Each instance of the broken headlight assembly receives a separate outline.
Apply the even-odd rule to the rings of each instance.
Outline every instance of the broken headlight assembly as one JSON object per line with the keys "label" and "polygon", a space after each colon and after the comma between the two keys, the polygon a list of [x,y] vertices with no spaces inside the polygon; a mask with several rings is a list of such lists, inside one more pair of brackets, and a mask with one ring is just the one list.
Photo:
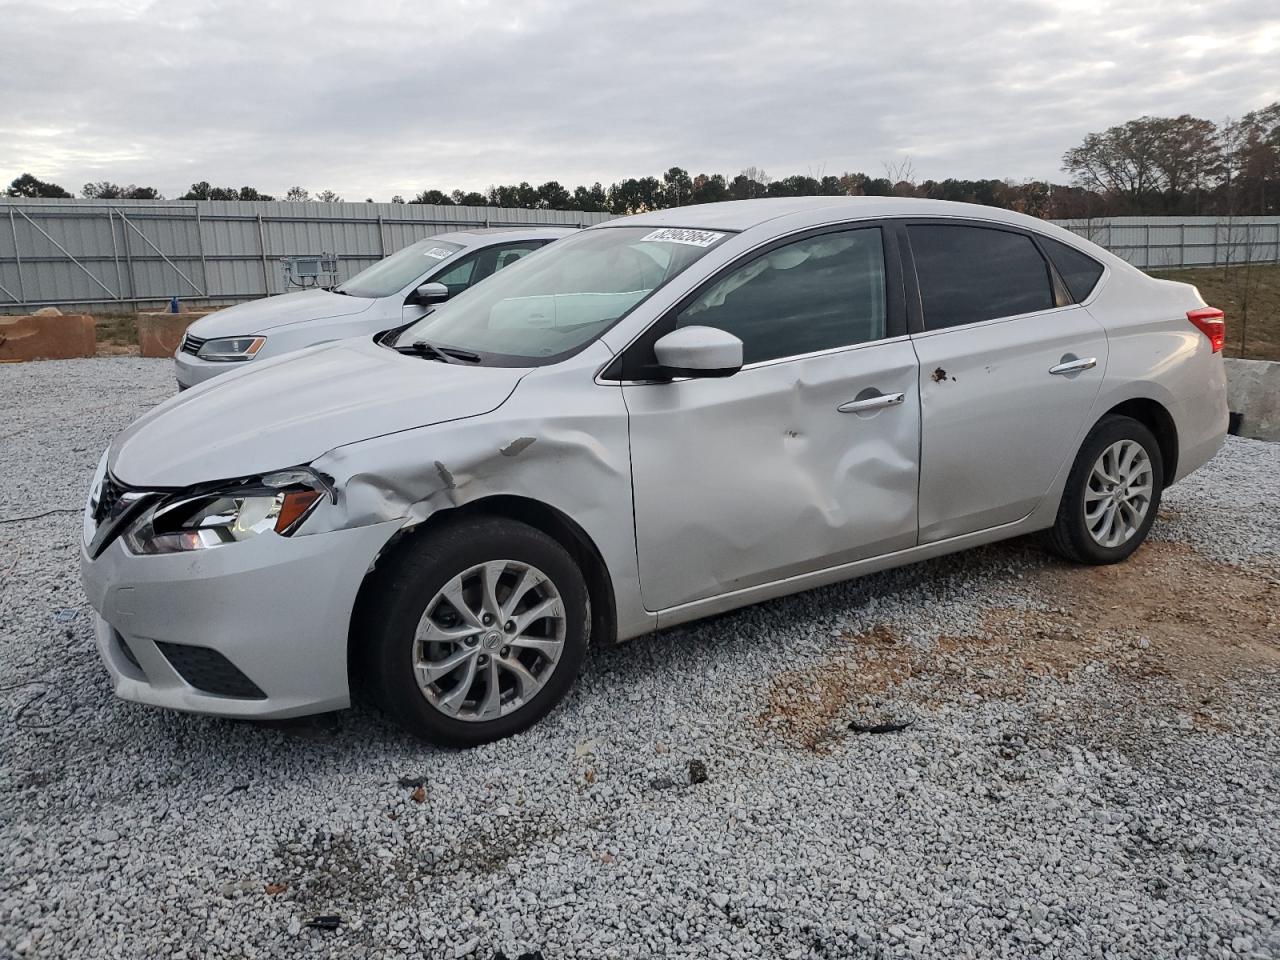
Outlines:
{"label": "broken headlight assembly", "polygon": [[196,355],[202,360],[228,362],[252,360],[265,343],[267,338],[258,336],[256,337],[237,337],[213,339],[207,340],[199,349]]}
{"label": "broken headlight assembly", "polygon": [[161,500],[135,521],[124,535],[125,544],[132,553],[145,555],[166,554],[205,549],[247,540],[265,534],[292,535],[326,495],[332,495],[332,488],[312,471],[301,468],[270,473],[261,477],[221,484],[213,488],[187,490]]}

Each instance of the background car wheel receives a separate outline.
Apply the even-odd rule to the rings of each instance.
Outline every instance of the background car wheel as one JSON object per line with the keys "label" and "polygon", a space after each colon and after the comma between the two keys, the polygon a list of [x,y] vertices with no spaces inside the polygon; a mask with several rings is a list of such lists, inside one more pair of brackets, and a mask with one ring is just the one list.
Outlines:
{"label": "background car wheel", "polygon": [[1111,564],[1125,559],[1143,542],[1157,514],[1163,487],[1163,465],[1159,445],[1150,430],[1135,419],[1111,414],[1100,421],[1086,437],[1069,476],[1054,526],[1048,534],[1051,547],[1067,559],[1090,564]]}
{"label": "background car wheel", "polygon": [[466,518],[441,527],[403,546],[362,599],[355,642],[361,645],[361,677],[372,699],[415,735],[441,745],[472,746],[509,736],[530,726],[546,714],[568,691],[584,659],[588,630],[588,595],[584,577],[566,550],[549,536],[525,524],[500,518]]}

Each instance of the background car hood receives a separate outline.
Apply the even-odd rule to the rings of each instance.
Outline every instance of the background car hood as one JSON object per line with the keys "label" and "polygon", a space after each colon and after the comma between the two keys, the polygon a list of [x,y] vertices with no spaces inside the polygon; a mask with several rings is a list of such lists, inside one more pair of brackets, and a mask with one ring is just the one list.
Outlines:
{"label": "background car hood", "polygon": [[159,404],[118,435],[109,450],[108,467],[117,480],[129,486],[148,488],[182,487],[214,480],[235,478],[308,463],[335,447],[394,432],[492,412],[508,398],[526,370],[451,364],[400,354],[359,337],[316,347],[272,360],[255,370],[236,371],[211,380]]}
{"label": "background car hood", "polygon": [[302,321],[359,314],[370,308],[375,301],[371,299],[341,295],[322,290],[307,291],[273,296],[232,306],[195,321],[189,328],[192,335],[202,338],[238,336],[264,333],[277,327]]}

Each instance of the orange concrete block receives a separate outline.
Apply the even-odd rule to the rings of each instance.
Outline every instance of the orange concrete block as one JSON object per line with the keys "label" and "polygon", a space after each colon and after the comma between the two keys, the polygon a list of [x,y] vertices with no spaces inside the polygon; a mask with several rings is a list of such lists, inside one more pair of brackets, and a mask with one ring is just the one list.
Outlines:
{"label": "orange concrete block", "polygon": [[45,359],[61,359],[94,357],[96,347],[95,323],[90,315],[32,315],[0,316],[0,362],[15,362]]}
{"label": "orange concrete block", "polygon": [[187,327],[201,316],[190,313],[139,313],[136,318],[136,327],[141,356],[155,358],[171,357],[175,352]]}
{"label": "orange concrete block", "polygon": [[218,310],[206,309],[175,314],[167,312],[139,313],[136,318],[136,326],[141,356],[156,358],[171,357],[175,352],[187,327],[199,319]]}

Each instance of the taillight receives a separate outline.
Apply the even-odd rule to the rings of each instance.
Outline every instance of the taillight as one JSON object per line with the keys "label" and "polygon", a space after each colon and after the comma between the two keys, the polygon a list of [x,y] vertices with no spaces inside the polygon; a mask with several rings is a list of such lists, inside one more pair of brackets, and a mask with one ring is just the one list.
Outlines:
{"label": "taillight", "polygon": [[1225,341],[1225,317],[1222,310],[1211,307],[1203,307],[1187,311],[1187,317],[1209,340],[1214,353],[1221,351]]}

